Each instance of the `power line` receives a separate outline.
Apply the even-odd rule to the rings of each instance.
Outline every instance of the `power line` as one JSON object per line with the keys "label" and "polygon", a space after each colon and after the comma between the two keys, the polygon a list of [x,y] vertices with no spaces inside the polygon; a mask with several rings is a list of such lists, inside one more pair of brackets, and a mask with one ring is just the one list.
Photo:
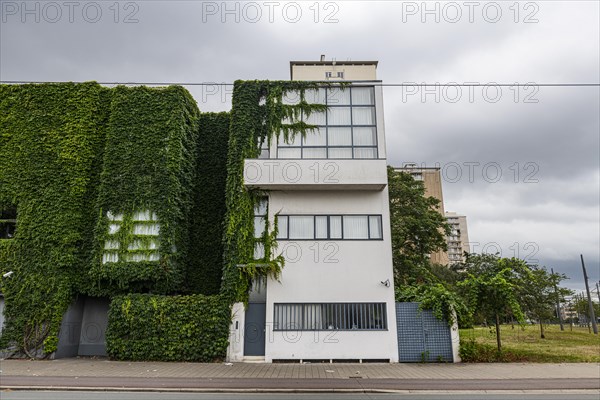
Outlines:
{"label": "power line", "polygon": [[[429,87],[448,86],[471,87],[484,87],[488,86],[511,87],[537,86],[538,87],[600,87],[600,83],[538,83],[534,82],[520,83],[501,83],[491,82],[485,83],[473,82],[455,83],[457,82],[438,83],[418,83],[414,82],[394,83],[385,83],[368,81],[371,86],[392,87]],[[121,82],[117,82],[101,81],[96,83],[103,85],[135,85],[158,86],[169,86],[173,85],[186,86],[233,86],[235,83],[221,82]],[[64,83],[84,83],[92,81],[36,81],[14,80],[0,80],[0,84],[38,84],[49,83],[53,84]],[[342,83],[339,81],[314,81],[320,83]],[[355,83],[367,83],[367,81],[352,81]]]}

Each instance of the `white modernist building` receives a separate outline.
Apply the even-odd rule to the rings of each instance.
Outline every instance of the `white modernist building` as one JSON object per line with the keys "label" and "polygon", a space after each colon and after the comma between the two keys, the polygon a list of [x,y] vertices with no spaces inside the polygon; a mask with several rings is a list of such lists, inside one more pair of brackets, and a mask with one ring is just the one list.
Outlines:
{"label": "white modernist building", "polygon": [[[269,279],[265,285],[252,293],[248,307],[239,304],[235,306],[229,357],[231,361],[252,360],[276,361],[287,360],[324,361],[349,360],[398,362],[398,350],[388,198],[384,123],[381,85],[376,76],[377,62],[291,62],[291,80],[343,81],[352,83],[344,88],[334,87],[307,92],[307,102],[327,104],[329,111],[310,115],[306,122],[320,126],[319,130],[303,138],[299,136],[291,143],[272,143],[261,159],[245,160],[245,185],[268,190],[268,199],[256,210],[255,225],[260,233],[264,217],[272,221],[278,215],[278,253],[282,253],[286,260],[280,281]],[[287,101],[299,101],[289,95]]]}

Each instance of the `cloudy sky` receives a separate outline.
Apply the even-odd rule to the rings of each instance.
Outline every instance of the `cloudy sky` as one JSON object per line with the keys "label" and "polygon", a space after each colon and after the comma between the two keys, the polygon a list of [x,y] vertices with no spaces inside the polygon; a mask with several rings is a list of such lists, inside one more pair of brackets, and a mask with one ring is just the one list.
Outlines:
{"label": "cloudy sky", "polygon": [[[328,60],[379,60],[378,78],[389,84],[408,84],[384,88],[386,133],[389,164],[397,165],[408,162],[443,168],[445,208],[468,216],[470,240],[476,251],[500,251],[503,256],[518,256],[570,275],[567,286],[580,290],[584,287],[578,254],[583,253],[592,283],[600,280],[600,195],[599,136],[600,90],[598,86],[543,86],[549,84],[596,84],[600,83],[599,1],[468,2],[348,1],[267,1],[263,2],[141,1],[122,2],[108,1],[0,1],[0,78],[4,81],[193,82],[230,83],[237,79],[289,79],[289,60],[316,60],[324,53]],[[230,87],[217,85],[187,86],[203,111],[217,111],[230,109]],[[475,83],[488,86],[465,87],[454,84]],[[413,86],[424,83],[441,86]]]}

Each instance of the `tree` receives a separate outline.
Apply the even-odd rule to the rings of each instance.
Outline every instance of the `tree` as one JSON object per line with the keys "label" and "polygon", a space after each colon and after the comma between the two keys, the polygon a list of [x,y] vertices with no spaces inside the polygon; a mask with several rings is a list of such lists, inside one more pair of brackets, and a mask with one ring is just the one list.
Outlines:
{"label": "tree", "polygon": [[463,290],[472,313],[477,313],[485,319],[493,318],[495,324],[498,353],[502,351],[500,324],[501,319],[510,316],[516,318],[520,323],[524,323],[524,316],[518,295],[530,274],[527,264],[522,260],[515,258],[500,258],[495,255],[482,254],[480,255],[470,254],[465,262],[454,266],[455,270],[460,271],[462,278],[458,284]]}
{"label": "tree", "polygon": [[[579,316],[583,316],[588,324],[591,319],[589,309],[589,304],[586,296],[583,292],[579,294],[575,294],[571,299],[569,308],[577,313],[578,318],[579,320]],[[593,301],[592,302],[594,309],[594,313],[596,317],[600,316],[600,304]]]}
{"label": "tree", "polygon": [[388,166],[388,184],[390,204],[390,213],[393,259],[395,276],[397,284],[407,284],[416,280],[425,273],[424,269],[429,265],[429,255],[441,249],[447,250],[446,236],[451,230],[444,217],[439,211],[440,201],[432,197],[426,197],[423,181],[416,181],[409,173],[396,171]]}
{"label": "tree", "polygon": [[560,282],[567,279],[566,274],[550,273],[544,268],[533,265],[528,265],[530,272],[527,283],[521,287],[521,291],[520,295],[527,314],[534,319],[538,320],[540,328],[540,338],[545,339],[544,325],[542,321],[552,318],[556,310],[557,295],[564,301],[564,297],[573,293],[568,289],[559,287]]}

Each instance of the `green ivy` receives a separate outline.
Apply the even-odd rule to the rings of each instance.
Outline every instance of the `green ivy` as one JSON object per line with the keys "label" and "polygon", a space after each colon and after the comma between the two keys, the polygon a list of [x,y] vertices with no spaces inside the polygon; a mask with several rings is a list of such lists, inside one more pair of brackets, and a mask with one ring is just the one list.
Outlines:
{"label": "green ivy", "polygon": [[227,158],[230,118],[230,113],[203,113],[200,118],[199,129],[200,129],[197,162],[196,178],[194,184],[194,205],[191,215],[190,248],[188,254],[186,286],[188,291],[207,295],[219,293],[223,266],[223,223],[225,216],[225,185],[227,177]]}
{"label": "green ivy", "polygon": [[[189,238],[189,224],[192,205],[192,188],[194,180],[199,111],[194,101],[186,90],[180,87],[173,86],[168,88],[128,87],[118,87],[114,89],[111,106],[102,172],[100,178],[97,210],[98,222],[96,227],[89,293],[93,295],[109,295],[139,291],[151,291],[164,294],[180,290],[184,278]],[[135,240],[143,240],[145,235],[134,235],[130,229],[120,229],[124,234],[117,238],[121,245],[118,262],[102,262],[105,242],[112,239],[108,232],[108,212],[130,218],[134,212],[147,211],[157,214],[160,231],[158,237],[160,259],[156,261],[131,262],[125,257],[128,244]]]}
{"label": "green ivy", "polygon": [[[227,210],[224,229],[224,267],[221,294],[231,302],[238,301],[247,301],[248,292],[254,278],[261,276],[279,277],[283,264],[283,257],[270,258],[276,244],[273,233],[265,232],[265,260],[254,260],[254,229],[253,224],[254,208],[265,194],[258,190],[250,190],[245,187],[243,176],[245,159],[259,158],[261,143],[271,143],[282,135],[288,141],[298,134],[305,135],[318,127],[299,121],[299,116],[303,113],[308,116],[313,112],[321,112],[327,109],[326,105],[308,104],[305,100],[305,90],[318,89],[324,85],[316,82],[292,81],[235,81],[233,92],[227,168],[226,201]],[[289,93],[300,93],[300,101],[296,104],[284,104],[283,98]]]}
{"label": "green ivy", "polygon": [[225,355],[228,344],[229,328],[231,313],[229,305],[218,296],[191,295],[187,296],[166,296],[134,294],[115,297],[111,303],[109,313],[109,327],[106,334],[107,350],[110,357],[117,360],[129,360],[192,361],[209,362],[219,360]]}
{"label": "green ivy", "polygon": [[[174,294],[185,292],[219,294],[215,296],[168,297],[131,295],[112,301],[107,342],[111,356],[121,359],[208,360],[225,356],[232,302],[246,300],[251,282],[258,277],[278,277],[283,266],[283,256],[275,256],[277,225],[267,227],[260,240],[265,246],[265,258],[254,260],[253,208],[265,193],[245,188],[243,180],[244,159],[258,157],[261,145],[282,136],[287,140],[318,128],[299,121],[299,115],[325,111],[327,106],[305,102],[304,91],[323,87],[319,82],[236,81],[231,113],[201,115],[189,93],[181,87],[154,88],[142,87],[104,88],[93,82],[81,84],[0,85],[0,207],[17,207],[17,225],[14,239],[0,241],[0,272],[14,271],[12,278],[3,280],[0,288],[6,299],[6,323],[0,348],[11,344],[30,357],[46,356],[56,350],[62,316],[77,294],[114,297],[133,293]],[[161,227],[157,238],[134,234],[133,225],[156,223]],[[131,261],[130,256],[154,254],[153,245],[157,243],[159,260]],[[147,211],[157,216],[154,222],[133,221],[134,213]],[[109,235],[110,214],[120,216],[118,232]],[[300,101],[292,106],[281,99],[289,92],[300,93]],[[118,261],[102,260],[105,252],[119,256]],[[118,249],[106,248],[108,240],[120,243]],[[154,326],[158,318],[168,318],[168,322]],[[133,318],[125,310],[135,312]]]}
{"label": "green ivy", "polygon": [[70,84],[0,85],[0,207],[15,205],[17,209],[17,228],[14,239],[0,241],[0,274],[10,270],[15,273],[8,279],[3,280],[1,289],[6,299],[6,325],[2,335],[2,347],[11,342],[27,356],[38,357],[53,352],[56,348],[58,333],[63,314],[71,302],[76,288],[81,284],[85,266],[85,254],[90,252],[91,238],[85,234],[92,231],[93,224],[88,207],[94,200],[94,180],[101,157],[107,119],[106,102],[110,100],[110,90],[93,83]]}

